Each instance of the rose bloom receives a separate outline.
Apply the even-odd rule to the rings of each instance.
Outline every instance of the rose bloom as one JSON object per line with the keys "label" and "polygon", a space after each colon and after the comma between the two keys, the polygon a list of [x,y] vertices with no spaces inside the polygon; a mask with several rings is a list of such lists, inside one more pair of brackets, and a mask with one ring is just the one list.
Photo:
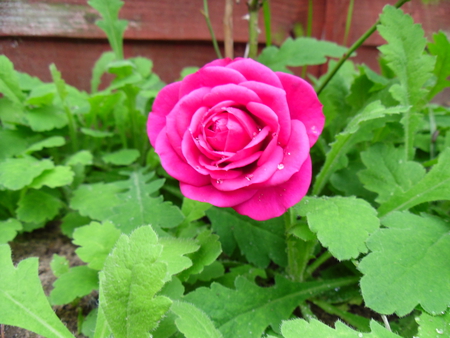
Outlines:
{"label": "rose bloom", "polygon": [[321,133],[324,123],[322,107],[313,88],[303,79],[286,73],[276,72],[253,60],[240,58],[235,60],[223,59],[213,61],[182,80],[164,87],[157,96],[148,119],[147,129],[150,141],[161,160],[162,165],[168,174],[180,181],[181,192],[188,198],[221,207],[231,207],[239,213],[257,220],[265,220],[282,215],[290,207],[299,202],[307,192],[311,182],[312,172],[309,150]]}

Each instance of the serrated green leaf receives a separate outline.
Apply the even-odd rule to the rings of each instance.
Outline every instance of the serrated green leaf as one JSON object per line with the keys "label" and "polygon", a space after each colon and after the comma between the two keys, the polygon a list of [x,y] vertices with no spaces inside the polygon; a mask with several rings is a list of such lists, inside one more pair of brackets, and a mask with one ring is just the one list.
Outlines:
{"label": "serrated green leaf", "polygon": [[39,189],[43,186],[47,186],[51,188],[59,187],[71,184],[73,180],[74,176],[74,172],[72,170],[70,166],[57,166],[53,168],[46,170],[41,174],[37,177],[33,179],[33,182],[29,186],[30,188]]}
{"label": "serrated green leaf", "polygon": [[57,277],[61,277],[60,276],[69,272],[69,262],[66,257],[57,255],[58,254],[53,254],[52,261],[50,262],[50,266],[54,275]]}
{"label": "serrated green leaf", "polygon": [[65,144],[65,140],[63,137],[59,136],[53,136],[33,144],[25,150],[29,154],[36,151],[39,151],[45,148],[59,147]]}
{"label": "serrated green leaf", "polygon": [[72,338],[74,337],[66,327],[62,323],[56,315],[48,302],[43,290],[38,274],[38,258],[29,258],[20,262],[15,268],[11,260],[11,251],[8,245],[0,245],[0,265],[2,269],[0,276],[0,301],[2,305],[0,308],[0,323],[13,326],[17,326],[49,338]]}
{"label": "serrated green leaf", "polygon": [[109,222],[105,222],[101,224],[96,222],[92,222],[88,225],[79,227],[74,230],[73,237],[74,238],[73,243],[80,246],[80,247],[75,250],[80,259],[87,263],[89,268],[96,270],[102,270],[106,258],[113,248],[121,233],[121,231],[115,228],[113,224]]}
{"label": "serrated green leaf", "polygon": [[68,120],[66,115],[64,112],[62,107],[54,106],[44,106],[42,107],[38,107],[31,109],[25,110],[25,117],[33,131],[39,132],[48,131],[64,127],[68,124]]}
{"label": "serrated green leaf", "polygon": [[219,234],[224,252],[230,255],[232,254],[237,244],[242,252],[250,263],[254,264],[258,267],[264,268],[268,266],[271,260],[281,266],[286,266],[287,262],[287,258],[285,248],[284,223],[282,218],[276,218],[266,221],[259,222],[238,214],[230,209],[211,208],[206,211],[206,215],[210,218],[213,229]]}
{"label": "serrated green leaf", "polygon": [[98,279],[98,272],[84,265],[70,268],[68,272],[61,275],[53,284],[54,287],[50,294],[50,302],[54,305],[62,305],[67,304],[79,297],[85,296],[98,289],[99,280]]}
{"label": "serrated green leaf", "polygon": [[439,33],[433,35],[434,43],[428,43],[428,49],[431,54],[437,57],[435,66],[433,72],[436,78],[436,82],[435,84],[428,94],[428,99],[431,100],[436,94],[440,92],[445,88],[450,86],[450,80],[447,79],[450,77],[450,42],[444,32],[440,31]]}
{"label": "serrated green leaf", "polygon": [[28,185],[32,182],[34,178],[38,176],[43,172],[54,167],[54,164],[49,160],[43,160],[39,161],[32,157],[23,157],[25,158],[7,159],[0,163],[0,186],[3,186],[8,189],[13,190],[19,190]]}
{"label": "serrated green leaf", "polygon": [[44,83],[38,78],[33,76],[31,76],[29,74],[17,71],[16,73],[18,77],[20,88],[24,91],[30,91],[34,88]]}
{"label": "serrated green leaf", "polygon": [[22,230],[22,226],[21,222],[16,219],[9,219],[4,221],[0,221],[0,244],[5,244],[13,240],[16,236],[18,232]]}
{"label": "serrated green leaf", "polygon": [[237,277],[247,278],[250,281],[254,282],[256,277],[260,277],[266,280],[267,276],[265,270],[257,268],[248,264],[228,269],[230,270],[222,276],[215,281],[232,290],[235,286],[235,281]]}
{"label": "serrated green leaf", "polygon": [[193,221],[201,218],[205,216],[205,211],[212,207],[212,205],[208,203],[201,202],[193,200],[190,199],[185,197],[184,199],[183,197],[183,202],[181,210],[185,217],[185,219],[184,223],[189,223]]}
{"label": "serrated green leaf", "polygon": [[416,162],[406,160],[406,155],[404,149],[400,148],[396,148],[392,145],[376,144],[361,154],[361,158],[367,169],[359,172],[358,175],[365,188],[375,192],[380,196],[375,200],[379,203],[384,203],[392,197],[403,193],[409,189],[423,178],[425,174],[425,170],[422,165]]}
{"label": "serrated green leaf", "polygon": [[380,24],[377,28],[380,34],[389,44],[379,47],[388,65],[397,76],[400,83],[392,86],[390,90],[393,96],[402,105],[411,107],[411,110],[406,111],[401,121],[404,127],[405,138],[405,148],[407,160],[412,159],[414,154],[414,137],[420,122],[419,117],[415,114],[425,102],[425,97],[427,93],[423,88],[425,84],[431,77],[435,62],[435,58],[423,53],[427,42],[421,25],[415,24],[410,16],[392,6],[386,6],[380,16]]}
{"label": "serrated green leaf", "polygon": [[193,263],[191,259],[183,255],[185,255],[196,251],[201,247],[194,240],[183,239],[164,237],[159,240],[159,243],[163,245],[163,249],[160,260],[167,263],[167,274],[163,282],[171,281],[172,275],[179,273],[184,270],[192,266]]}
{"label": "serrated green leaf", "polygon": [[119,0],[91,0],[87,3],[94,8],[102,15],[103,19],[96,22],[97,25],[106,33],[109,42],[115,54],[117,60],[123,60],[123,34],[127,26],[128,22],[125,20],[118,20],[118,14],[120,9],[123,5],[123,2]]}
{"label": "serrated green leaf", "polygon": [[59,210],[62,206],[62,202],[57,198],[43,191],[39,190],[30,190],[19,200],[18,204],[17,215],[18,219],[24,222],[29,222],[38,223],[47,221],[52,219],[58,214]]}
{"label": "serrated green leaf", "polygon": [[335,322],[335,329],[332,328],[324,324],[317,320],[313,319],[308,322],[302,319],[291,320],[283,322],[281,329],[284,338],[297,338],[301,336],[303,338],[359,338],[363,337],[372,338],[400,338],[400,336],[389,331],[373,320],[372,320],[370,324],[372,331],[371,333],[362,333],[354,330],[339,321]]}
{"label": "serrated green leaf", "polygon": [[406,111],[405,107],[399,106],[386,108],[378,100],[369,104],[358,114],[352,118],[345,129],[341,133],[336,136],[336,140],[333,144],[332,142],[330,151],[327,153],[325,162],[316,178],[316,182],[314,186],[313,193],[314,195],[318,195],[325,185],[331,175],[338,169],[340,169],[340,161],[356,143],[370,139],[372,130],[383,125],[383,121],[380,119],[381,125],[375,122],[377,120],[387,115],[396,114]]}
{"label": "serrated green leaf", "polygon": [[230,289],[216,283],[212,283],[210,288],[199,288],[185,296],[183,300],[192,303],[209,315],[215,325],[221,332],[225,338],[260,338],[265,329],[270,325],[274,330],[278,330],[283,319],[288,318],[299,303],[331,288],[355,283],[357,279],[352,277],[338,280],[330,280],[317,282],[295,283],[276,275],[274,287],[262,288],[242,277],[236,278],[236,290]]}
{"label": "serrated green leaf", "polygon": [[175,313],[178,317],[175,322],[179,330],[184,334],[186,338],[223,338],[222,334],[214,326],[214,325],[208,316],[202,311],[195,306],[191,304],[183,302],[174,302],[171,307],[171,311]]}
{"label": "serrated green leaf", "polygon": [[116,152],[107,154],[101,157],[106,163],[110,163],[116,165],[129,165],[131,164],[139,158],[140,154],[138,150],[134,149],[123,149]]}
{"label": "serrated green leaf", "polygon": [[112,52],[108,51],[109,52],[104,52],[96,62],[94,66],[92,71],[91,86],[91,91],[92,93],[96,93],[101,82],[101,78],[102,76],[106,71],[108,67],[108,64],[114,60],[116,55]]}
{"label": "serrated green leaf", "polygon": [[69,157],[66,163],[68,165],[75,165],[79,164],[84,165],[92,165],[93,161],[93,156],[91,152],[87,150],[83,150],[76,153]]}
{"label": "serrated green leaf", "polygon": [[415,183],[411,188],[404,192],[393,196],[391,198],[381,205],[378,211],[380,216],[384,216],[396,210],[405,210],[424,202],[450,199],[450,170],[447,169],[450,167],[450,148],[448,148],[440,154],[438,162],[420,181]]}
{"label": "serrated green leaf", "polygon": [[68,94],[66,87],[65,81],[61,78],[61,73],[57,70],[56,65],[52,63],[49,67],[51,75],[52,75],[52,79],[56,88],[56,93],[57,91],[58,95],[62,102],[64,102]]}
{"label": "serrated green leaf", "polygon": [[151,330],[155,328],[172,303],[167,297],[154,295],[162,288],[167,272],[167,265],[159,260],[163,249],[162,245],[158,244],[158,239],[154,231],[147,225],[134,231],[130,236],[122,235],[117,242],[113,251],[106,259],[104,269],[100,274],[100,308],[103,312],[114,337],[119,338],[131,337],[136,338],[147,338]]}
{"label": "serrated green leaf", "polygon": [[447,310],[447,312],[440,314],[442,315],[432,316],[424,312],[420,316],[415,319],[419,325],[418,331],[417,338],[439,338],[447,336],[448,338],[450,335],[450,311]]}
{"label": "serrated green leaf", "polygon": [[330,252],[339,260],[344,260],[358,257],[360,253],[365,253],[368,251],[365,243],[369,236],[379,228],[380,224],[376,211],[369,203],[364,200],[353,197],[346,197],[336,196],[331,198],[325,197],[320,198],[310,197],[306,197],[295,207],[298,211],[300,215],[307,217],[308,224],[311,230],[316,233],[318,238],[322,245],[328,248]]}
{"label": "serrated green leaf", "polygon": [[327,62],[327,57],[340,57],[349,50],[332,42],[306,37],[301,37],[294,40],[289,38],[278,48],[274,46],[271,46],[264,49],[258,58],[258,62],[262,63],[270,68],[274,71],[281,71],[291,73],[286,67],[289,66],[296,67],[308,65],[319,65]]}
{"label": "serrated green leaf", "polygon": [[367,306],[382,314],[396,313],[400,316],[406,315],[414,309],[417,304],[421,304],[424,309],[431,313],[439,313],[445,310],[450,303],[450,290],[449,286],[450,274],[450,266],[447,261],[450,254],[450,225],[439,218],[427,215],[419,216],[404,212],[395,212],[384,218],[382,223],[388,229],[381,229],[374,233],[367,242],[367,245],[372,252],[362,259],[358,267],[364,274],[361,280],[362,293]]}
{"label": "serrated green leaf", "polygon": [[3,95],[16,104],[21,105],[25,98],[20,88],[19,84],[18,77],[14,69],[12,62],[4,55],[0,55],[0,91]]}

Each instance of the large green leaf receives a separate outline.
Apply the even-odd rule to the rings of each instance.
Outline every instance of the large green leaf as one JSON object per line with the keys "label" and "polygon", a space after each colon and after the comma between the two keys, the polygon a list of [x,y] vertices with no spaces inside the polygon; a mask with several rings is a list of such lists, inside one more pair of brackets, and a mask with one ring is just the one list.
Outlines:
{"label": "large green leaf", "polygon": [[0,313],[0,323],[13,326],[17,326],[34,332],[40,335],[50,338],[72,338],[74,337],[66,327],[62,323],[56,315],[48,302],[43,290],[38,274],[38,258],[29,258],[20,262],[15,268],[11,260],[11,251],[8,245],[0,245],[0,265],[2,269],[0,276]]}
{"label": "large green leaf", "polygon": [[424,312],[419,316],[421,317],[416,317],[416,320],[419,325],[419,328],[417,338],[431,338],[450,337],[450,310],[446,310],[448,311],[439,315],[432,316]]}
{"label": "large green leaf", "polygon": [[450,80],[448,79],[450,76],[450,42],[447,37],[445,33],[442,31],[433,35],[434,43],[428,43],[428,49],[431,54],[437,56],[436,64],[433,72],[436,78],[436,83],[430,91],[428,95],[429,99],[433,98],[436,94],[440,92],[445,88],[450,86]]}
{"label": "large green leaf", "polygon": [[26,157],[22,158],[9,158],[1,162],[0,163],[0,186],[10,190],[19,190],[30,184],[33,180],[46,170],[51,169],[55,166],[52,161],[45,159],[39,161],[32,157]]}
{"label": "large green leaf", "polygon": [[419,304],[427,311],[435,314],[446,310],[450,303],[450,265],[447,260],[450,255],[450,227],[448,223],[439,218],[427,215],[419,216],[406,212],[394,212],[384,218],[382,222],[386,229],[380,229],[369,238],[367,245],[372,252],[361,260],[359,268],[364,274],[361,280],[362,293],[367,306],[382,314],[390,314],[395,313],[402,317],[410,312]]}
{"label": "large green leaf", "polygon": [[18,205],[17,214],[18,219],[24,222],[28,222],[37,223],[44,222],[52,219],[58,214],[59,210],[62,206],[62,202],[56,197],[44,191],[40,190],[33,190],[28,191],[19,201]]}

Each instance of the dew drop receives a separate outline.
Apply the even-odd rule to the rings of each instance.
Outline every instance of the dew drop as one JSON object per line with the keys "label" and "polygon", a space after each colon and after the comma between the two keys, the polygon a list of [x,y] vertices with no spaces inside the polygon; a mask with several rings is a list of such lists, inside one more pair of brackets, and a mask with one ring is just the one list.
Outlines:
{"label": "dew drop", "polygon": [[245,177],[247,181],[251,181],[251,180],[253,176],[253,174],[249,174],[251,175],[245,176]]}
{"label": "dew drop", "polygon": [[223,180],[221,179],[217,179],[216,183],[217,181],[217,184],[222,184],[223,182]]}
{"label": "dew drop", "polygon": [[358,337],[363,337],[363,335],[364,334],[360,333],[359,332]]}
{"label": "dew drop", "polygon": [[253,132],[253,137],[254,137],[258,134],[256,132]]}
{"label": "dew drop", "polygon": [[442,335],[444,332],[443,330],[439,329],[436,328],[436,331],[437,333]]}
{"label": "dew drop", "polygon": [[273,133],[272,136],[275,137],[277,136],[277,133]]}
{"label": "dew drop", "polygon": [[284,164],[281,163],[276,167],[280,170],[284,169]]}
{"label": "dew drop", "polygon": [[197,166],[195,168],[197,171],[201,169],[199,168],[201,167]]}
{"label": "dew drop", "polygon": [[292,154],[289,152],[286,154],[290,156]]}

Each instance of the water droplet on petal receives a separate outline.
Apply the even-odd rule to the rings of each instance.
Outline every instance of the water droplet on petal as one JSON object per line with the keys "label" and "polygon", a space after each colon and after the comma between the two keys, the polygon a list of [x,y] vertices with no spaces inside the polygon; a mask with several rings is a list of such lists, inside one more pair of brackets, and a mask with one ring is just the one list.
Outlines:
{"label": "water droplet on petal", "polygon": [[217,181],[217,184],[222,184],[223,182],[223,180],[221,179],[217,179],[216,183]]}
{"label": "water droplet on petal", "polygon": [[273,133],[272,136],[275,137],[277,136],[277,133]]}
{"label": "water droplet on petal", "polygon": [[200,170],[200,167],[198,166],[195,167],[196,170]]}
{"label": "water droplet on petal", "polygon": [[253,174],[249,174],[251,175],[245,176],[246,180],[251,181],[251,180],[253,176]]}
{"label": "water droplet on petal", "polygon": [[284,164],[281,163],[276,167],[280,170],[284,169]]}

